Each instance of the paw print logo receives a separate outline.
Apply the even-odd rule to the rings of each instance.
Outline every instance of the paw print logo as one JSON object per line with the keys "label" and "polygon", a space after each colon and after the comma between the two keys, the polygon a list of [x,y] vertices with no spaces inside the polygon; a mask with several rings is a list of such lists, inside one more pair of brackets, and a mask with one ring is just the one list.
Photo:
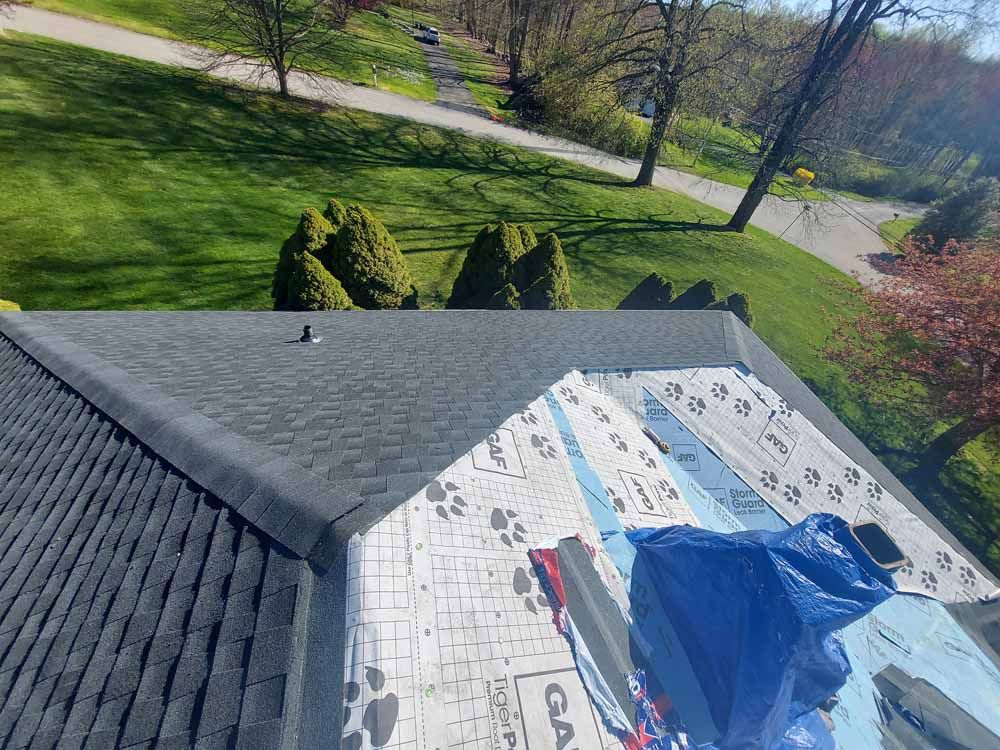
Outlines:
{"label": "paw print logo", "polygon": [[525,424],[529,426],[534,426],[538,424],[538,418],[530,409],[526,409],[521,412],[520,416],[520,420]]}
{"label": "paw print logo", "polygon": [[680,384],[673,382],[667,382],[664,387],[667,397],[672,399],[676,402],[680,402],[684,394],[684,391]]}
{"label": "paw print logo", "polygon": [[768,490],[776,490],[778,485],[779,480],[777,476],[774,472],[767,470],[763,470],[761,476],[760,480],[764,488]]}
{"label": "paw print logo", "polygon": [[557,454],[556,450],[550,439],[547,437],[535,434],[532,434],[530,440],[532,447],[535,448],[543,459],[550,460],[555,458]]}
{"label": "paw print logo", "polygon": [[605,487],[605,490],[608,497],[612,502],[616,510],[619,514],[623,514],[627,510],[624,501],[613,488]]}
{"label": "paw print logo", "polygon": [[434,480],[428,486],[425,493],[428,501],[433,504],[435,512],[438,516],[446,520],[450,520],[451,516],[464,516],[467,503],[460,495],[452,494],[449,501],[449,494],[457,492],[460,488],[453,483],[447,481],[442,484],[439,480]]}
{"label": "paw print logo", "polygon": [[618,373],[617,376],[619,379],[623,379],[627,380],[631,378],[633,374],[633,368],[625,368]]}
{"label": "paw print logo", "polygon": [[822,479],[818,469],[807,467],[804,472],[804,478],[808,486],[814,487],[818,487]]}
{"label": "paw print logo", "polygon": [[561,386],[559,390],[561,395],[566,399],[576,405],[579,405],[580,402],[578,397],[571,388],[565,386]]}
{"label": "paw print logo", "polygon": [[734,402],[734,410],[737,415],[744,418],[749,416],[752,412],[751,404],[747,399],[737,398]]}
{"label": "paw print logo", "polygon": [[900,569],[899,567],[898,573],[904,574],[909,577],[912,577],[914,573],[914,567],[912,561],[908,560]]}
{"label": "paw print logo", "polygon": [[525,543],[527,531],[521,523],[513,520],[518,517],[517,513],[508,509],[494,508],[491,513],[490,524],[493,529],[499,533],[500,542],[513,549],[513,542]]}
{"label": "paw print logo", "polygon": [[784,487],[784,496],[785,500],[793,505],[797,506],[802,498],[801,490],[796,485],[790,484],[786,484]]}
{"label": "paw print logo", "polygon": [[827,483],[827,494],[829,499],[838,503],[843,503],[844,492],[840,485],[834,482]]}
{"label": "paw print logo", "polygon": [[860,482],[861,476],[858,470],[854,467],[847,467],[844,471],[844,481],[851,486],[858,486]]}
{"label": "paw print logo", "polygon": [[725,401],[730,394],[726,385],[722,383],[712,383],[711,396],[721,401]]}
{"label": "paw print logo", "polygon": [[592,411],[599,421],[609,424],[611,420],[609,415],[603,410],[603,408],[597,405],[592,406]]}
{"label": "paw print logo", "polygon": [[781,416],[788,417],[792,416],[795,412],[793,408],[788,405],[784,399],[779,399],[777,409]]}
{"label": "paw print logo", "polygon": [[938,551],[936,554],[936,562],[940,570],[947,572],[951,572],[953,563],[952,559],[948,553],[944,551]]}
{"label": "paw print logo", "polygon": [[706,402],[701,397],[690,396],[687,406],[689,411],[697,416],[701,416],[707,408]]}
{"label": "paw print logo", "polygon": [[972,568],[964,565],[959,566],[959,576],[961,584],[965,586],[972,586],[976,584],[977,580],[976,574]]}
{"label": "paw print logo", "polygon": [[659,479],[656,483],[657,488],[660,490],[661,494],[665,496],[671,500],[676,501],[680,499],[680,496],[677,490],[669,483],[663,479]]}
{"label": "paw print logo", "polygon": [[877,483],[873,481],[867,481],[867,493],[869,498],[878,502],[881,502],[883,495],[883,488]]}
{"label": "paw print logo", "polygon": [[617,450],[624,453],[628,453],[628,448],[627,444],[618,433],[613,432],[608,434],[608,438]]}
{"label": "paw print logo", "polygon": [[[386,692],[379,697],[373,697],[365,707],[362,715],[361,728],[344,737],[342,747],[346,750],[359,750],[363,745],[363,732],[367,730],[370,740],[370,745],[374,747],[382,747],[389,743],[397,723],[399,711],[399,700],[395,693]],[[352,712],[352,705],[360,700],[362,691],[360,683],[350,681],[345,686],[344,726],[348,725]],[[365,679],[372,693],[381,694],[385,686],[385,674],[375,667],[365,667]]]}
{"label": "paw print logo", "polygon": [[645,451],[645,450],[641,449],[637,452],[639,457],[646,467],[651,469],[656,467],[656,463],[655,459],[651,456]]}
{"label": "paw print logo", "polygon": [[934,573],[926,570],[921,570],[921,585],[927,590],[931,592],[936,592],[937,588],[938,580]]}
{"label": "paw print logo", "polygon": [[534,614],[538,614],[538,609],[536,605],[543,607],[548,607],[548,601],[545,595],[539,592],[533,599],[532,596],[535,586],[535,579],[538,577],[533,568],[528,568],[527,571],[522,567],[516,567],[513,576],[512,584],[515,595],[524,596],[524,605],[526,609]]}

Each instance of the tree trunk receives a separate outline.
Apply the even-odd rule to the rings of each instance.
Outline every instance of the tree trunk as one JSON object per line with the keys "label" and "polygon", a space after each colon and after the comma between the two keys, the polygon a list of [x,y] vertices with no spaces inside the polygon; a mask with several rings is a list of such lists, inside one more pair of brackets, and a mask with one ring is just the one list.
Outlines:
{"label": "tree trunk", "polygon": [[948,461],[966,444],[977,437],[989,428],[991,424],[964,419],[942,433],[929,444],[921,455],[916,466],[909,472],[909,476],[922,484],[936,480]]}
{"label": "tree trunk", "polygon": [[762,161],[752,181],[735,212],[730,219],[727,226],[734,231],[743,232],[757,208],[767,194],[771,183],[781,164],[790,155],[798,133],[786,132],[784,128]]}
{"label": "tree trunk", "polygon": [[639,172],[633,184],[637,186],[651,186],[663,142],[676,101],[676,91],[671,91],[662,97],[657,97],[649,135]]}
{"label": "tree trunk", "polygon": [[277,67],[275,71],[278,81],[280,95],[284,98],[289,98],[288,79],[287,81],[288,71],[282,65]]}

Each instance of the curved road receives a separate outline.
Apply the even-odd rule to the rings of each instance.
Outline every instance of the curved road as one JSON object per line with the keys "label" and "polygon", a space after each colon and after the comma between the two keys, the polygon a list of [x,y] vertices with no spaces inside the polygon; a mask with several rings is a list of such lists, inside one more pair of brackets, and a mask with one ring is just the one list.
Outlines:
{"label": "curved road", "polygon": [[[453,129],[477,138],[488,138],[548,155],[581,163],[627,179],[633,178],[638,171],[638,161],[617,157],[577,143],[493,122],[479,115],[442,104],[434,104],[378,90],[324,78],[298,74],[290,77],[289,86],[295,95],[380,114],[401,117],[429,125]],[[837,201],[817,203],[802,217],[802,204],[768,196],[758,209],[752,223],[800,247],[845,272],[856,274],[867,284],[877,280],[879,275],[867,258],[886,251],[874,227],[898,213],[901,217],[916,216],[920,211],[912,205],[858,201],[837,197]],[[95,22],[24,6],[16,6],[9,18],[0,22],[12,30],[36,34],[135,58],[187,68],[200,68],[204,59],[203,51],[196,47],[130,31],[112,25]],[[736,209],[744,190],[660,166],[654,178],[654,185],[678,192],[727,212]],[[214,70],[211,75],[267,88],[276,88],[268,75],[262,78],[260,68],[244,63],[233,63]]]}

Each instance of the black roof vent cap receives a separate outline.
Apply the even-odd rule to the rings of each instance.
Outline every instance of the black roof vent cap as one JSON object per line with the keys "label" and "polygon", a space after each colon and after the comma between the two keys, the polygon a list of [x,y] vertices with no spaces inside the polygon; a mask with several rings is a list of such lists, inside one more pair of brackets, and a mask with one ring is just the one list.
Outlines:
{"label": "black roof vent cap", "polygon": [[312,330],[310,325],[305,325],[303,328],[303,334],[298,340],[303,343],[318,343],[322,341],[322,337],[313,335]]}

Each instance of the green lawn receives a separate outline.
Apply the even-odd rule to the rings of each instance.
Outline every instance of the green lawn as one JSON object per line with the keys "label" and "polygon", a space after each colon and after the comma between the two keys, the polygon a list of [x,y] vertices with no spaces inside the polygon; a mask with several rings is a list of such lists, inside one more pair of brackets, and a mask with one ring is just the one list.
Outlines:
{"label": "green lawn", "polygon": [[881,237],[891,251],[896,252],[900,249],[901,244],[905,236],[922,220],[918,217],[917,218],[899,219],[891,220],[881,223],[878,228]]}
{"label": "green lawn", "polygon": [[[682,287],[706,276],[716,281],[722,294],[741,289],[752,296],[758,334],[876,450],[904,448],[923,437],[906,416],[858,406],[858,397],[816,353],[830,328],[824,309],[847,311],[846,298],[827,283],[846,277],[809,254],[754,228],[744,236],[718,230],[727,217],[710,207],[664,190],[630,188],[612,176],[561,160],[396,119],[282,101],[190,73],[13,33],[0,40],[0,195],[0,298],[17,301],[26,309],[260,309],[269,308],[269,285],[278,250],[304,206],[322,206],[330,196],[367,205],[383,220],[400,243],[426,307],[442,307],[469,245],[482,224],[500,219],[532,223],[538,232],[555,231],[564,240],[575,297],[583,308],[612,308],[644,275],[657,270]],[[955,465],[949,479],[964,497],[996,502],[997,464],[991,448]],[[961,497],[949,496],[950,507],[961,509]],[[963,530],[961,513],[952,524]]]}
{"label": "green lawn", "polygon": [[[369,11],[356,11],[351,14],[344,32],[321,57],[303,60],[303,64],[313,71],[351,82],[372,85],[372,62],[379,66],[378,88],[430,101],[436,98],[435,88],[426,60],[418,42],[392,24],[389,20]],[[185,38],[191,20],[184,12],[184,3],[174,0],[34,0],[33,6],[114,24],[147,34],[177,39]]]}
{"label": "green lawn", "polygon": [[[664,143],[659,160],[660,164],[736,187],[748,188],[754,176],[754,165],[749,163],[743,154],[752,153],[756,148],[756,140],[739,131],[703,117],[680,117],[672,136]],[[783,196],[794,196],[813,201],[824,201],[828,198],[821,192],[810,187],[800,187],[789,177],[780,174],[773,182],[770,189],[771,194]],[[705,148],[698,152],[702,141],[706,141]]]}
{"label": "green lawn", "polygon": [[498,82],[499,74],[496,66],[489,56],[472,46],[460,37],[449,34],[442,34],[443,43],[465,81],[465,84],[478,104],[495,114],[501,111],[509,96],[500,86]]}

